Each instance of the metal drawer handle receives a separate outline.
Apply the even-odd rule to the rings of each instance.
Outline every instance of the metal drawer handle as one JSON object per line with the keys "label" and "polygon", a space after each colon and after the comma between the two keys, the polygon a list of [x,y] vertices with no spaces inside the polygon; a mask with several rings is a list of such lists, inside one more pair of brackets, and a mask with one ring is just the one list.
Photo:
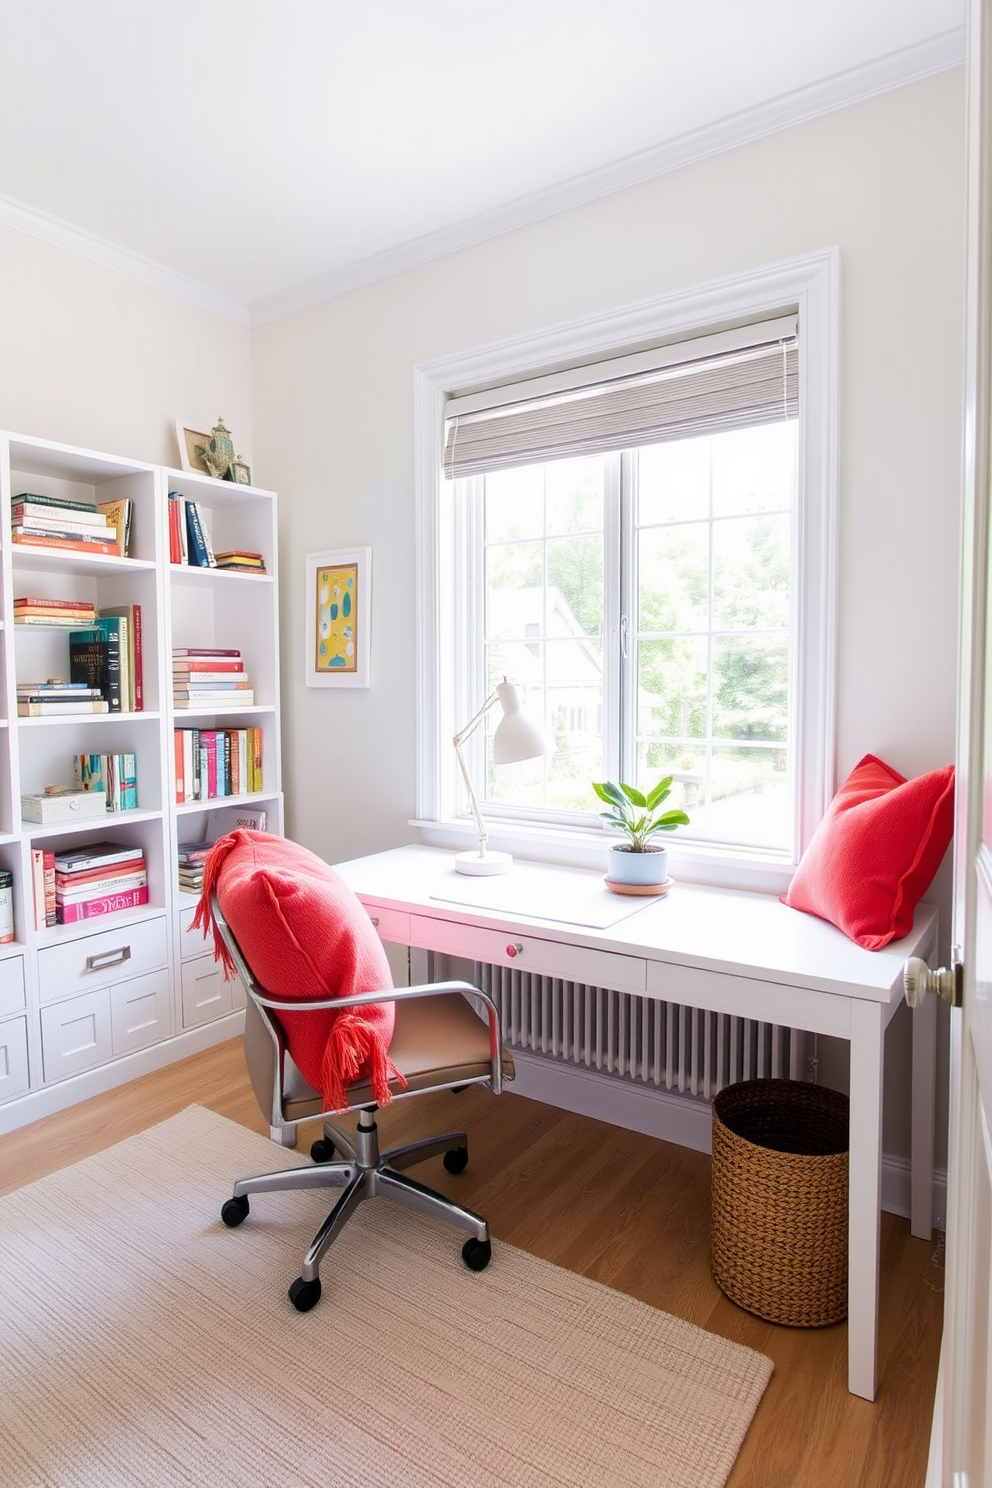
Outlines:
{"label": "metal drawer handle", "polygon": [[524,948],[522,943],[516,942],[507,945],[505,949],[507,957],[514,958],[523,953]]}
{"label": "metal drawer handle", "polygon": [[131,947],[127,945],[116,949],[92,955],[86,958],[85,968],[87,972],[102,970],[124,963],[131,958]]}

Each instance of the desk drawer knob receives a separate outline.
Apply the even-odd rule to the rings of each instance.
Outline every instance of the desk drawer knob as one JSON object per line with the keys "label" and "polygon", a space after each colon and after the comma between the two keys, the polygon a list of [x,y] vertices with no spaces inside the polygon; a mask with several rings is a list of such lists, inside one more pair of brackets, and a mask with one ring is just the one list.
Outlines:
{"label": "desk drawer knob", "polygon": [[518,942],[507,944],[505,949],[507,957],[514,958],[523,953],[523,945]]}

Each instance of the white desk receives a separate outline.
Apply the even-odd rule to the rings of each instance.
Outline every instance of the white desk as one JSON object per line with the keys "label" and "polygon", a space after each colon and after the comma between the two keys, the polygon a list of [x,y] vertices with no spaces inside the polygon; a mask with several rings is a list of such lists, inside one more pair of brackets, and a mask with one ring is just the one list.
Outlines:
{"label": "white desk", "polygon": [[[937,909],[921,905],[912,935],[880,952],[866,952],[826,923],[781,905],[774,896],[677,884],[664,899],[640,902],[609,895],[597,873],[522,863],[501,879],[470,879],[453,872],[451,852],[413,845],[335,865],[375,919],[381,938],[417,949],[528,970],[845,1039],[850,1045],[849,1390],[871,1401],[876,1393],[884,1031],[902,1001],[902,965],[908,955],[931,956],[936,945]],[[913,1232],[929,1236],[932,1186],[934,998],[914,1013],[912,1198]],[[562,918],[542,918],[541,907],[551,907]]]}

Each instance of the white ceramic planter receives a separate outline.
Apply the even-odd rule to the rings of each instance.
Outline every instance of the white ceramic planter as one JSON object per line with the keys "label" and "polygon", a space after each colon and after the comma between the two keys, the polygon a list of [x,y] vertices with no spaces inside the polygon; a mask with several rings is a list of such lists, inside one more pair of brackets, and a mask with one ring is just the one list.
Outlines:
{"label": "white ceramic planter", "polygon": [[611,846],[608,850],[608,864],[607,875],[611,882],[641,885],[660,885],[666,882],[668,875],[668,850],[663,848],[654,848],[641,852],[633,852],[621,846]]}

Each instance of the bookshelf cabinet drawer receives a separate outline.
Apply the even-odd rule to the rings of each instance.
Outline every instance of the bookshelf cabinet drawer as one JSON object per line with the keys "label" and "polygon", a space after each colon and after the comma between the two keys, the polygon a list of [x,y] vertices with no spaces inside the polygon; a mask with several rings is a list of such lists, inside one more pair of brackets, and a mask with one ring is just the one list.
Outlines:
{"label": "bookshelf cabinet drawer", "polygon": [[116,984],[110,989],[113,1055],[118,1057],[144,1047],[168,1036],[170,1032],[170,1006],[168,969],[163,969]]}
{"label": "bookshelf cabinet drawer", "polygon": [[91,989],[94,985],[108,985],[132,978],[136,975],[166,967],[168,959],[168,937],[165,917],[133,923],[127,923],[59,945],[42,949],[38,954],[40,999],[43,1003]]}
{"label": "bookshelf cabinet drawer", "polygon": [[64,1079],[109,1061],[113,1055],[110,992],[104,987],[85,995],[41,1009],[41,1020],[43,1068],[46,1083]]}
{"label": "bookshelf cabinet drawer", "polygon": [[184,961],[181,970],[183,1028],[188,1029],[208,1023],[245,1005],[245,993],[240,979],[226,981],[221,967],[211,956]]}
{"label": "bookshelf cabinet drawer", "polygon": [[20,1017],[0,1024],[0,1103],[23,1094],[29,1087],[29,1075],[26,1018]]}
{"label": "bookshelf cabinet drawer", "polygon": [[25,994],[24,961],[22,956],[13,956],[0,962],[0,1016],[16,1012],[25,1007]]}
{"label": "bookshelf cabinet drawer", "polygon": [[212,955],[213,947],[212,938],[205,937],[201,929],[191,929],[196,910],[194,906],[180,911],[180,951],[183,960],[201,957],[208,952]]}

